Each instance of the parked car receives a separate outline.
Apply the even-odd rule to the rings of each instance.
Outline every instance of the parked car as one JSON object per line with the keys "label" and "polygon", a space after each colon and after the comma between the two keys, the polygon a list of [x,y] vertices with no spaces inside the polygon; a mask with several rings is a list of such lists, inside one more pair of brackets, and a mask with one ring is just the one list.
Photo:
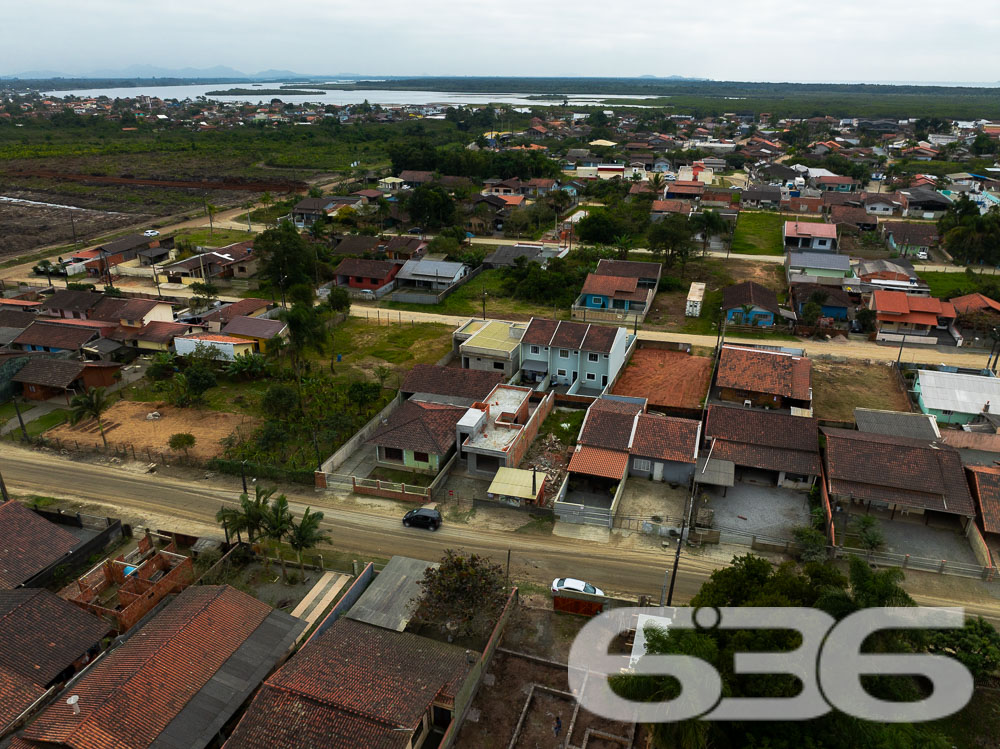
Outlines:
{"label": "parked car", "polygon": [[428,528],[435,532],[441,524],[442,520],[441,514],[437,509],[423,507],[409,511],[405,514],[401,523],[406,527],[411,527],[411,526]]}
{"label": "parked car", "polygon": [[560,578],[553,581],[551,588],[552,594],[557,594],[562,591],[580,592],[600,596],[604,595],[603,591],[590,584],[580,580],[572,578]]}
{"label": "parked car", "polygon": [[148,237],[154,237],[159,236],[159,232],[156,230],[151,229],[149,230],[144,231],[143,236]]}
{"label": "parked car", "polygon": [[414,227],[410,229],[409,229],[408,233],[410,234],[417,235],[421,235],[424,233],[422,228],[420,227]]}
{"label": "parked car", "polygon": [[922,249],[917,251],[916,255],[917,259],[925,261],[929,259],[929,255],[927,250]]}
{"label": "parked car", "polygon": [[361,299],[372,301],[376,299],[375,291],[368,289],[361,290],[359,295]]}

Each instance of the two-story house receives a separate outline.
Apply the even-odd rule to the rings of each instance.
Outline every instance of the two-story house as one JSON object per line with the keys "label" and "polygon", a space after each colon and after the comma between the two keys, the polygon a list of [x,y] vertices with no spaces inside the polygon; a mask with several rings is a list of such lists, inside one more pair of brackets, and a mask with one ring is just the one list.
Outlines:
{"label": "two-story house", "polygon": [[625,328],[538,318],[532,318],[521,340],[520,382],[542,391],[552,389],[565,392],[570,395],[597,396],[607,387],[624,364],[628,348],[634,339]]}

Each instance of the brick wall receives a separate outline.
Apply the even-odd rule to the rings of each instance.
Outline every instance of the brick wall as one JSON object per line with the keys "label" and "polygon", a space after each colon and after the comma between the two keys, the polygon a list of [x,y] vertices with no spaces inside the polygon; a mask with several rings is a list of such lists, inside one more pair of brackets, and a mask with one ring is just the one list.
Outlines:
{"label": "brick wall", "polygon": [[541,426],[545,419],[551,412],[554,406],[555,400],[553,393],[549,393],[540,402],[528,422],[524,427],[524,431],[520,439],[511,447],[509,465],[513,467],[518,467],[525,456],[532,442],[537,435]]}

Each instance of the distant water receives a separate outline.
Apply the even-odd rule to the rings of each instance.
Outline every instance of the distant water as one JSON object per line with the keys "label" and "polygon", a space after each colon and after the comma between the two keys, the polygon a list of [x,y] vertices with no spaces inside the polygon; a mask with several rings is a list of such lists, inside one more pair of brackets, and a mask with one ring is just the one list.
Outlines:
{"label": "distant water", "polygon": [[[207,97],[219,101],[256,103],[260,101],[268,102],[273,98],[280,98],[283,102],[298,103],[308,102],[339,105],[358,104],[366,100],[372,104],[390,105],[467,104],[507,103],[519,106],[544,106],[547,101],[561,103],[561,98],[534,100],[525,98],[525,94],[503,93],[477,94],[456,92],[387,90],[382,88],[361,90],[328,90],[306,95],[270,94]],[[52,91],[45,92],[44,96],[63,97],[71,95],[84,98],[104,96],[111,98],[132,98],[143,95],[165,99],[195,99],[200,96],[207,96],[207,92],[250,87],[250,83],[204,85],[150,86]],[[593,105],[601,100],[618,98],[639,99],[652,97],[639,95],[571,94],[566,97],[571,105]],[[278,89],[281,83],[263,84],[261,90]],[[301,90],[309,89],[307,85],[292,83]]]}

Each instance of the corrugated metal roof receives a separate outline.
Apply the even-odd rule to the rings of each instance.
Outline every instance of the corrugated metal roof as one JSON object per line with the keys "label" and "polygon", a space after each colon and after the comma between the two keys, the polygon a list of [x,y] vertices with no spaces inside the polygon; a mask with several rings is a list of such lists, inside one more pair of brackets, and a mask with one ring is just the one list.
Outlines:
{"label": "corrugated metal roof", "polygon": [[854,413],[858,431],[919,439],[935,440],[941,437],[937,426],[936,417],[932,415],[862,408],[855,408]]}
{"label": "corrugated metal roof", "polygon": [[398,632],[403,632],[412,615],[414,602],[421,596],[421,590],[418,584],[428,568],[437,568],[438,564],[421,560],[398,556],[394,556],[368,587],[346,616],[351,619]]}
{"label": "corrugated metal roof", "polygon": [[545,480],[545,472],[540,473],[534,476],[536,492],[532,492],[533,476],[536,473],[530,470],[502,467],[498,471],[487,492],[494,495],[511,496],[526,499],[535,499]]}
{"label": "corrugated metal roof", "polygon": [[976,414],[982,412],[988,403],[995,409],[1000,408],[1000,379],[993,377],[959,373],[942,372],[930,370],[918,370],[918,382],[922,400],[926,408],[936,410]]}

